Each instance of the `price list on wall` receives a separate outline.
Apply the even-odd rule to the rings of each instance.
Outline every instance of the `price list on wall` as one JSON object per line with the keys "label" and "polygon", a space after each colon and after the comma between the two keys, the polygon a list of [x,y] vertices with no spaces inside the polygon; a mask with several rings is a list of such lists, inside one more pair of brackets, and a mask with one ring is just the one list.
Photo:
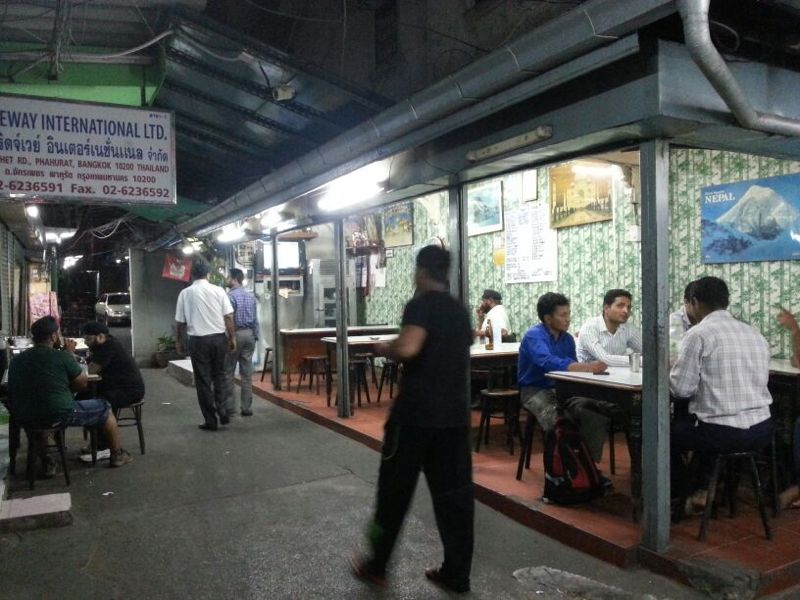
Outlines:
{"label": "price list on wall", "polygon": [[525,203],[521,208],[507,212],[505,230],[506,248],[505,283],[522,283],[555,281],[557,277],[557,232],[549,227],[549,214],[546,202]]}

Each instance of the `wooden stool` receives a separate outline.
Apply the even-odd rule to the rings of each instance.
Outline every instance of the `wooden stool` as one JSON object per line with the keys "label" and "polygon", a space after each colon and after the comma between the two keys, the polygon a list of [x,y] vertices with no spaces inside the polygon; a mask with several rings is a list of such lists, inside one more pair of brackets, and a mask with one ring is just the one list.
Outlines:
{"label": "wooden stool", "polygon": [[[136,427],[139,439],[140,452],[143,456],[145,453],[145,442],[142,423],[142,412],[144,400],[122,407],[114,408],[113,411],[119,428],[126,427]],[[125,410],[130,410],[131,414],[128,416],[121,414]]]}
{"label": "wooden stool", "polygon": [[311,390],[316,376],[316,393],[320,394],[320,379],[324,381],[327,375],[327,356],[323,355],[308,355],[303,357],[303,361],[300,368],[300,375],[297,386],[296,392],[299,393],[301,384],[307,374],[309,377],[309,382],[308,389]]}
{"label": "wooden stool", "polygon": [[391,359],[385,359],[380,378],[378,387],[377,404],[380,404],[380,402],[382,391],[385,381],[388,381],[389,385],[389,396],[392,400],[394,385],[398,379],[399,367],[398,363]]}
{"label": "wooden stool", "polygon": [[260,381],[263,382],[266,373],[269,360],[272,349],[271,347],[265,347],[264,352],[265,352],[265,356],[261,374]]}
{"label": "wooden stool", "polygon": [[375,354],[371,352],[363,352],[359,353],[353,353],[353,359],[366,361],[366,365],[370,367],[372,376],[372,381],[374,386],[378,387],[377,377],[375,373],[375,366],[374,362],[375,358]]}
{"label": "wooden stool", "polygon": [[701,521],[698,537],[699,541],[705,541],[707,533],[708,521],[715,509],[716,491],[721,468],[724,462],[726,470],[726,493],[729,506],[729,517],[734,519],[736,512],[736,493],[738,486],[738,469],[740,461],[748,461],[750,468],[751,480],[765,534],[767,540],[772,540],[772,533],[767,517],[766,508],[763,497],[756,459],[757,452],[737,452],[735,453],[719,454],[714,457],[714,464],[708,490],[708,494],[705,509]]}
{"label": "wooden stool", "polygon": [[[630,428],[627,420],[627,416],[620,413],[610,415],[609,420],[608,436],[610,472],[612,475],[616,474],[615,455],[615,435],[617,432],[621,432],[625,434],[627,444],[630,449]],[[621,417],[620,416],[625,418],[621,421],[616,417]]]}
{"label": "wooden stool", "polygon": [[[48,454],[47,450],[51,448],[55,448],[59,454],[66,485],[70,486],[70,480],[66,457],[65,434],[66,428],[66,424],[53,427],[23,427],[28,440],[27,455],[27,465],[26,474],[30,489],[34,490],[36,477],[35,470],[35,464],[40,444],[44,444],[44,454]],[[51,446],[48,440],[52,434],[54,442]]]}
{"label": "wooden stool", "polygon": [[[520,395],[519,390],[510,388],[481,389],[481,414],[475,452],[479,452],[482,438],[485,438],[484,443],[488,445],[489,439],[490,421],[493,416],[504,418],[507,428],[507,443],[511,455],[514,455],[514,435],[519,435],[519,423]],[[502,411],[499,415],[493,414]]]}
{"label": "wooden stool", "polygon": [[527,417],[518,464],[516,476],[516,480],[522,480],[523,468],[530,469],[530,464],[534,437],[535,429],[538,424],[536,417],[533,413],[525,409]]}
{"label": "wooden stool", "polygon": [[[355,358],[349,361],[349,368],[351,380],[355,388],[358,408],[362,406],[361,397],[362,387],[366,398],[367,404],[371,403],[367,381],[366,371],[367,367],[367,363],[366,359],[359,360]],[[335,402],[338,405],[338,390]]]}
{"label": "wooden stool", "polygon": [[21,435],[20,427],[16,422],[12,414],[10,417],[8,425],[9,427],[9,475],[16,475],[16,457],[21,444],[20,441]]}

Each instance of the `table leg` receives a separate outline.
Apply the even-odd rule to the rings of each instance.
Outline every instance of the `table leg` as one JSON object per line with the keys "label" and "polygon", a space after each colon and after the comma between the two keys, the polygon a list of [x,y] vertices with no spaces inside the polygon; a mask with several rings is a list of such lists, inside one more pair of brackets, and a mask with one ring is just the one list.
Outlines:
{"label": "table leg", "polygon": [[330,344],[326,344],[326,353],[327,357],[326,370],[326,386],[327,406],[331,406],[332,386],[332,356],[331,354],[332,350]]}
{"label": "table leg", "polygon": [[634,522],[639,522],[642,506],[642,429],[641,394],[634,394],[631,409],[629,446],[631,458],[631,493],[633,505],[633,516]]}

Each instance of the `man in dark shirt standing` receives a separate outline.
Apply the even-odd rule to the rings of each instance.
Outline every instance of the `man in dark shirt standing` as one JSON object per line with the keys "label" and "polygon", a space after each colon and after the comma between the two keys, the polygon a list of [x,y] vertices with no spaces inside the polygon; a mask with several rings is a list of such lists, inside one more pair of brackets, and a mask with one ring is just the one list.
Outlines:
{"label": "man in dark shirt standing", "polygon": [[420,471],[424,472],[431,492],[437,524],[444,548],[444,561],[440,567],[426,570],[426,576],[433,582],[452,591],[461,593],[469,591],[473,541],[473,521],[474,513],[467,383],[472,332],[467,311],[448,291],[449,252],[439,247],[426,246],[417,255],[415,279],[417,294],[405,307],[399,336],[392,344],[376,348],[377,352],[403,363],[404,371],[399,393],[386,424],[378,484],[376,512],[368,530],[369,554],[352,558],[351,567],[355,576],[372,584],[385,585],[386,568],[412,498]]}

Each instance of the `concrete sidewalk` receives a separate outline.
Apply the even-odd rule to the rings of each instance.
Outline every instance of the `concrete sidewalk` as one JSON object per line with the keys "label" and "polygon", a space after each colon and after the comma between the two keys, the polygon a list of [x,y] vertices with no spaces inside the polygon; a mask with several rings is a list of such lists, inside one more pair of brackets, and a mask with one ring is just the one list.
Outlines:
{"label": "concrete sidewalk", "polygon": [[[378,453],[256,398],[254,418],[237,418],[219,433],[197,430],[201,418],[193,389],[184,387],[161,371],[146,370],[147,400],[144,413],[147,455],[139,455],[134,428],[122,433],[135,462],[121,469],[93,468],[74,463],[77,446],[82,442],[79,431],[70,431],[73,519],[72,526],[0,536],[0,598],[120,598],[195,598],[200,599],[253,598],[372,598],[380,595],[350,577],[345,558],[363,542],[363,533],[372,508],[378,465]],[[499,599],[534,598],[651,598],[691,599],[704,596],[643,570],[621,570],[562,545],[477,503],[476,508],[476,546],[471,597]],[[381,598],[435,598],[447,596],[425,580],[423,570],[441,561],[441,550],[424,479],[397,551],[389,590]],[[61,475],[52,480],[37,483],[37,493],[66,491]],[[25,495],[20,480],[10,485],[12,498]]]}

